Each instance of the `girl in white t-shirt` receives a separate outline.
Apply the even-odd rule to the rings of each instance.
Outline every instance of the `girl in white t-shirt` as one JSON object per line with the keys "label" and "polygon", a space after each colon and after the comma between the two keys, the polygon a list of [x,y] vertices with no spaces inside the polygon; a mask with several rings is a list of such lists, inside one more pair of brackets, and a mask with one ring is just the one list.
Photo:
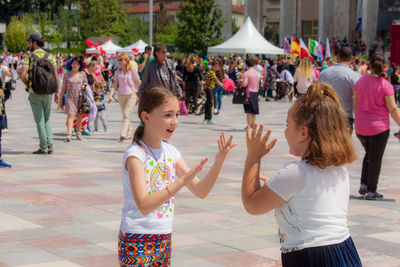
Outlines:
{"label": "girl in white t-shirt", "polygon": [[174,195],[185,186],[195,195],[200,198],[205,198],[211,190],[215,183],[224,161],[228,153],[236,144],[232,144],[232,135],[227,142],[223,132],[218,141],[219,151],[211,168],[205,177],[201,180],[196,177],[208,159],[204,158],[195,168],[189,169],[178,150],[163,140],[169,140],[178,125],[179,104],[177,99],[172,92],[162,86],[157,86],[144,91],[140,100],[138,110],[138,115],[140,119],[140,124],[135,133],[133,141],[124,154],[122,170],[123,176],[124,206],[123,205],[119,239],[119,262],[121,266],[170,266],[171,256],[171,241],[172,225],[174,214]]}
{"label": "girl in white t-shirt", "polygon": [[305,96],[300,96],[288,111],[285,135],[291,154],[302,160],[290,162],[274,177],[261,186],[259,170],[261,158],[269,152],[276,143],[276,139],[268,142],[271,131],[262,137],[263,125],[258,128],[256,124],[251,131],[248,127],[246,131],[247,148],[248,152],[243,175],[242,188],[242,201],[247,212],[251,214],[262,214],[274,209],[279,229],[283,266],[361,266],[361,262],[353,242],[350,236],[347,224],[347,211],[349,196],[349,176],[345,165],[354,161],[356,157],[347,127],[346,116],[333,89],[327,84],[315,82],[308,90]]}

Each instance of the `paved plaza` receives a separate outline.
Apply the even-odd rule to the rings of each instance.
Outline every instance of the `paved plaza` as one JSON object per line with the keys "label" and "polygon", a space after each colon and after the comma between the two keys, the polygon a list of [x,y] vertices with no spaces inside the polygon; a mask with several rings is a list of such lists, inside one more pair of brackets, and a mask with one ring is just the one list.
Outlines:
{"label": "paved plaza", "polygon": [[[123,198],[121,176],[121,162],[123,154],[130,142],[119,143],[121,115],[118,103],[107,105],[108,132],[100,131],[82,141],[74,140],[70,143],[63,142],[66,136],[65,115],[53,106],[52,120],[54,136],[54,155],[32,155],[33,151],[38,149],[38,137],[26,93],[19,81],[17,91],[13,92],[13,98],[6,104],[9,124],[9,133],[4,135],[2,142],[4,160],[12,165],[12,169],[0,169],[0,266],[49,267],[96,266],[118,266],[117,255],[117,239]],[[217,183],[207,198],[203,200],[196,198],[186,189],[177,194],[173,238],[172,267],[246,267],[281,266],[277,227],[273,212],[259,216],[252,216],[246,213],[241,202],[241,180],[246,153],[244,128],[245,118],[242,106],[231,104],[231,97],[224,96],[221,115],[214,116],[216,124],[211,126],[202,124],[203,116],[181,117],[179,126],[170,143],[179,149],[189,166],[193,166],[207,155],[210,159],[200,176],[206,173],[217,151],[217,139],[220,131],[233,135],[237,145],[228,156]],[[364,266],[400,266],[400,144],[391,133],[385,153],[379,186],[387,201],[368,201],[357,198],[362,158],[364,153],[358,140],[353,133],[353,140],[360,156],[358,160],[349,166],[351,190],[348,221],[352,235]],[[260,106],[261,114],[256,119],[272,131],[272,137],[279,139],[272,152],[263,159],[262,170],[267,176],[273,176],[286,162],[296,159],[289,154],[284,134],[286,115],[290,103],[261,101]],[[132,120],[135,129],[139,121],[135,111]],[[392,133],[399,129],[392,120]]]}

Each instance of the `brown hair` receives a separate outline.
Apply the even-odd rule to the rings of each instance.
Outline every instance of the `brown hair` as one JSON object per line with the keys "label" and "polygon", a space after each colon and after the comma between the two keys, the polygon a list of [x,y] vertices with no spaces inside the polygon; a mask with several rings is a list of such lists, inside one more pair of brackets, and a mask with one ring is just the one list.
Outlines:
{"label": "brown hair", "polygon": [[384,59],[381,55],[377,54],[375,54],[372,58],[370,64],[371,70],[374,72],[372,73],[376,75],[379,77],[386,77],[386,74],[384,70]]}
{"label": "brown hair", "polygon": [[353,162],[357,157],[355,153],[348,127],[346,115],[342,108],[335,92],[330,85],[323,83],[315,82],[308,90],[305,96],[299,97],[290,109],[291,113],[296,125],[300,126],[304,125],[308,128],[311,139],[305,159],[309,164],[317,166],[323,169],[332,165],[339,166]]}
{"label": "brown hair", "polygon": [[121,58],[123,60],[127,61],[127,71],[130,71],[132,69],[132,65],[130,63],[130,59],[128,55],[126,54],[122,54],[118,57]]}
{"label": "brown hair", "polygon": [[194,57],[190,57],[189,59],[189,63],[186,68],[187,71],[189,72],[193,72],[194,68],[195,59]]}
{"label": "brown hair", "polygon": [[150,113],[156,108],[161,105],[169,99],[172,98],[176,98],[176,96],[169,90],[163,86],[155,86],[148,89],[144,90],[140,99],[138,110],[138,116],[140,121],[139,125],[135,131],[132,142],[137,142],[143,138],[144,130],[145,125],[143,123],[141,117],[141,113],[144,111]]}
{"label": "brown hair", "polygon": [[103,89],[103,83],[101,82],[95,82],[93,86],[94,90],[95,88],[99,88]]}

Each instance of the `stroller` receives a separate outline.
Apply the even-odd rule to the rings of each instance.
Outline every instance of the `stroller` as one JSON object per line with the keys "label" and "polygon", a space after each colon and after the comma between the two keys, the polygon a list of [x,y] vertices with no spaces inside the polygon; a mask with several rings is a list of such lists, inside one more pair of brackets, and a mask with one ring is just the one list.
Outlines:
{"label": "stroller", "polygon": [[[204,113],[205,112],[205,108],[206,96],[204,92],[200,92],[196,101],[197,101],[197,115],[200,115]],[[187,106],[189,115],[190,114],[193,113],[195,113],[195,106],[193,97],[191,97]]]}
{"label": "stroller", "polygon": [[286,81],[278,79],[276,82],[276,91],[275,100],[280,100],[288,98],[291,103],[293,99],[293,90],[291,84],[290,84]]}

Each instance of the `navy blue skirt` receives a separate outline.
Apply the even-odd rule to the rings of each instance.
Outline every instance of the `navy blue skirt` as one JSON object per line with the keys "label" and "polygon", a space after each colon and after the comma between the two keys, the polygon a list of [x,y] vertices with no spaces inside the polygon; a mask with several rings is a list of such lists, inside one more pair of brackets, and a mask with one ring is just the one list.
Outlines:
{"label": "navy blue skirt", "polygon": [[259,109],[258,96],[258,92],[250,92],[249,104],[243,104],[244,109],[245,113],[258,114],[259,114]]}
{"label": "navy blue skirt", "polygon": [[281,254],[282,262],[282,267],[352,267],[362,267],[361,261],[351,237],[350,237],[341,243],[331,245],[307,248],[296,251]]}

